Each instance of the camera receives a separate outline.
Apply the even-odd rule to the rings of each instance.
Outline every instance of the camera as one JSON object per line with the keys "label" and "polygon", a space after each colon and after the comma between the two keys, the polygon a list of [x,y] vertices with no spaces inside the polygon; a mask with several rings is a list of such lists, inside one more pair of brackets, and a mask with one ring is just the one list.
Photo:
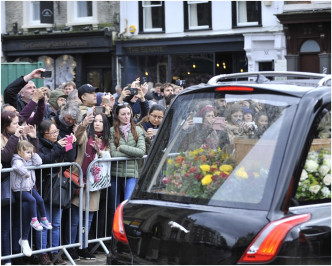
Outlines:
{"label": "camera", "polygon": [[30,127],[28,126],[24,126],[23,129],[23,133],[26,134],[30,133]]}
{"label": "camera", "polygon": [[138,92],[137,88],[129,88],[125,89],[130,91],[130,96],[133,96],[138,94]]}
{"label": "camera", "polygon": [[256,130],[257,128],[257,124],[256,126],[255,122],[246,122],[249,127],[249,130],[252,131]]}
{"label": "camera", "polygon": [[182,86],[182,87],[186,85],[186,81],[184,80],[176,80],[175,83],[176,85],[181,86]]}

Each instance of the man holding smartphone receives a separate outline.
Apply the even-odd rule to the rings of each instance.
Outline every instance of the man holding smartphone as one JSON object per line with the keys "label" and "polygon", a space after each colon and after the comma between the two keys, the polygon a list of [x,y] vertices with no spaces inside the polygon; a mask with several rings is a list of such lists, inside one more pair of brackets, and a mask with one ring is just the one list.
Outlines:
{"label": "man holding smartphone", "polygon": [[46,71],[44,68],[40,68],[34,70],[30,73],[24,76],[18,78],[6,87],[4,94],[4,102],[14,106],[17,110],[19,112],[31,101],[35,92],[36,88],[35,83],[31,80],[35,78],[43,79],[40,74]]}

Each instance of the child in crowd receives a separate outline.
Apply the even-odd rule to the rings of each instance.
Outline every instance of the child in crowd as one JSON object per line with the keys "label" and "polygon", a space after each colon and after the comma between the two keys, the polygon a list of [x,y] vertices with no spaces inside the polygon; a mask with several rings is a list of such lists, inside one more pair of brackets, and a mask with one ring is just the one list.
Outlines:
{"label": "child in crowd", "polygon": [[[20,194],[22,197],[22,201],[27,201],[29,204],[30,213],[32,217],[31,224],[30,222],[31,227],[38,231],[42,231],[44,226],[45,229],[52,229],[51,223],[49,223],[47,218],[43,199],[42,198],[37,191],[33,188],[35,184],[36,179],[34,170],[27,170],[26,167],[29,166],[37,166],[42,164],[42,160],[38,154],[34,152],[34,146],[27,141],[23,140],[18,143],[17,150],[17,154],[14,154],[12,161],[12,168],[15,170],[9,174],[12,180],[12,189],[17,200],[20,200]],[[41,222],[38,221],[37,214],[37,205],[41,215]]]}

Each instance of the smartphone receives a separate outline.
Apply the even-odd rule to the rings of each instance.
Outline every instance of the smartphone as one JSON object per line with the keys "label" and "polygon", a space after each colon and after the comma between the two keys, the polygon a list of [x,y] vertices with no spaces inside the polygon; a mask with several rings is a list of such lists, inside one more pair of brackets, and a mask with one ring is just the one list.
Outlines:
{"label": "smartphone", "polygon": [[72,149],[73,147],[73,143],[72,145],[73,140],[73,136],[71,135],[69,135],[69,137],[68,135],[66,139],[67,143],[65,147],[65,150],[68,151]]}
{"label": "smartphone", "polygon": [[155,136],[157,134],[158,130],[159,129],[152,129],[152,135]]}
{"label": "smartphone", "polygon": [[97,115],[98,114],[105,113],[105,107],[103,106],[95,106],[95,114]]}
{"label": "smartphone", "polygon": [[225,118],[223,117],[218,117],[214,118],[216,119],[214,124],[212,126],[213,129],[216,130],[224,130],[224,126],[226,122],[225,123]]}
{"label": "smartphone", "polygon": [[143,84],[147,82],[147,77],[141,77],[140,80],[140,84]]}
{"label": "smartphone", "polygon": [[41,72],[41,77],[50,78],[52,75],[52,71],[44,71],[46,72]]}
{"label": "smartphone", "polygon": [[193,123],[196,123],[194,124],[199,123],[199,124],[203,123],[203,121],[202,117],[193,117]]}
{"label": "smartphone", "polygon": [[30,133],[30,127],[28,126],[24,126],[23,129],[23,133],[26,134]]}
{"label": "smartphone", "polygon": [[93,108],[92,107],[88,107],[87,110],[87,115],[90,115],[88,114],[93,113]]}

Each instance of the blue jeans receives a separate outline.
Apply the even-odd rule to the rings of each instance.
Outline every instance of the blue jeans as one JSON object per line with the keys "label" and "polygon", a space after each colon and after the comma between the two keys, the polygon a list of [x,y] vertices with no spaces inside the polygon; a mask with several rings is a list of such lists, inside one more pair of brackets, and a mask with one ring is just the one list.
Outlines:
{"label": "blue jeans", "polygon": [[[136,178],[130,178],[118,177],[111,176],[111,201],[110,205],[111,213],[112,220],[110,222],[112,225],[115,211],[118,205],[124,200],[125,200],[129,199],[136,185]],[[122,201],[121,196],[120,198],[122,190],[124,193],[124,197]]]}
{"label": "blue jeans", "polygon": [[[49,222],[53,223],[52,224],[53,230],[48,230],[44,229],[44,230],[40,232],[36,232],[36,249],[45,249],[47,246],[47,241],[48,243],[48,247],[55,247],[59,246],[60,236],[60,227],[61,221],[62,211],[63,210],[58,207],[53,207],[52,210],[52,214],[49,204],[46,204],[46,214],[49,219]],[[58,251],[53,251],[50,253],[54,253]],[[48,233],[49,235],[49,240],[48,237]]]}
{"label": "blue jeans", "polygon": [[[71,207],[71,225],[68,220],[67,227],[67,231],[65,239],[66,244],[70,244],[77,243],[78,241],[79,218],[79,208],[76,206],[72,204]],[[84,230],[85,227],[86,229],[85,222],[85,212],[83,212],[83,248],[87,247],[85,243],[85,231],[88,235],[89,233],[92,221],[94,214],[94,212],[89,212],[88,225],[88,230]]]}
{"label": "blue jeans", "polygon": [[41,217],[46,217],[46,213],[43,199],[35,189],[31,189],[31,193],[28,191],[14,192],[14,193],[16,200],[20,200],[20,194],[22,198],[22,201],[28,202],[29,209],[31,217],[37,217],[37,207],[41,214]]}

